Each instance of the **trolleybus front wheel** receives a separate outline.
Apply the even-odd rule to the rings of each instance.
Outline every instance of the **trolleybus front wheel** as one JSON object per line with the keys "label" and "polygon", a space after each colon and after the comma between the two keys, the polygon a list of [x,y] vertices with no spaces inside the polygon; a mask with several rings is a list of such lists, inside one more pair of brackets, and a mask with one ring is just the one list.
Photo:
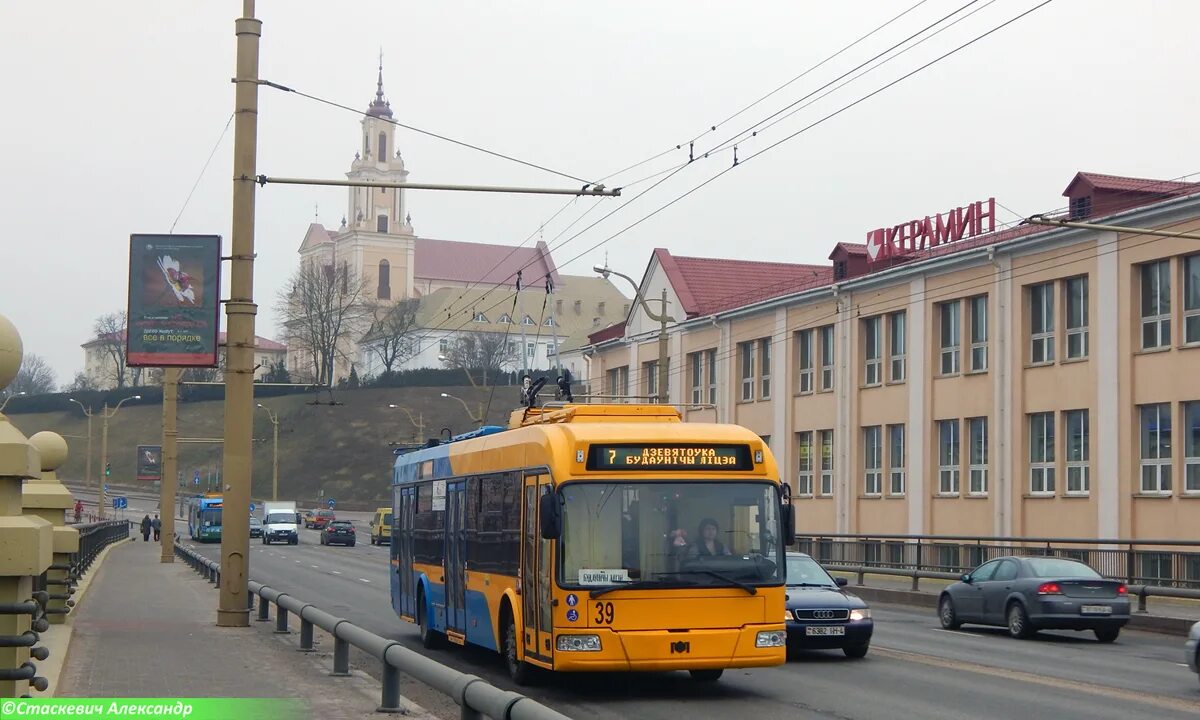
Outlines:
{"label": "trolleybus front wheel", "polygon": [[518,658],[518,632],[510,609],[506,609],[504,616],[503,656],[511,679],[517,686],[527,686],[532,680],[535,668]]}

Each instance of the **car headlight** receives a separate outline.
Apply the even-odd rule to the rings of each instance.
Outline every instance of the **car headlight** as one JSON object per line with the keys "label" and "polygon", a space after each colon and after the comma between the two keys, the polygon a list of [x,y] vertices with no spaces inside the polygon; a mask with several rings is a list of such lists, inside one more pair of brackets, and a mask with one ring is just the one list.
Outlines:
{"label": "car headlight", "polygon": [[598,635],[559,635],[557,638],[557,650],[562,651],[593,652],[598,652],[602,650],[601,642]]}
{"label": "car headlight", "polygon": [[870,609],[863,608],[865,609],[854,609],[850,611],[849,618],[850,622],[856,622],[872,618]]}
{"label": "car headlight", "polygon": [[758,648],[783,647],[786,643],[786,631],[761,631],[757,633],[755,645]]}

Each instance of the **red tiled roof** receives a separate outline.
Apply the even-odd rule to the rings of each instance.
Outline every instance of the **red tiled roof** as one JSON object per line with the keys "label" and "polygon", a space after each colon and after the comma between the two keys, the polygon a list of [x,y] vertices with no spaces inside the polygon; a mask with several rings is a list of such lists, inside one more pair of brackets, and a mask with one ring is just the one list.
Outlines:
{"label": "red tiled roof", "polygon": [[816,265],[676,256],[659,247],[653,252],[666,274],[688,318],[707,315],[788,294],[818,284],[824,284],[832,280],[832,267]]}
{"label": "red tiled roof", "polygon": [[1121,192],[1133,192],[1153,194],[1177,194],[1195,192],[1200,189],[1200,184],[1194,183],[1139,178],[1084,172],[1078,172],[1062,195],[1067,195],[1078,182],[1086,182],[1096,189]]}
{"label": "red tiled roof", "polygon": [[609,340],[623,337],[626,329],[626,321],[616,323],[594,333],[589,334],[588,338],[591,344],[597,344]]}
{"label": "red tiled roof", "polygon": [[416,238],[414,248],[414,278],[480,284],[513,284],[518,270],[522,271],[524,287],[543,287],[545,277],[548,273],[557,284],[558,272],[546,244],[540,241],[532,248],[502,245]]}
{"label": "red tiled roof", "polygon": [[843,242],[839,242],[835,247],[835,251],[839,248],[845,249],[849,254],[860,255],[868,255],[868,248],[866,244]]}

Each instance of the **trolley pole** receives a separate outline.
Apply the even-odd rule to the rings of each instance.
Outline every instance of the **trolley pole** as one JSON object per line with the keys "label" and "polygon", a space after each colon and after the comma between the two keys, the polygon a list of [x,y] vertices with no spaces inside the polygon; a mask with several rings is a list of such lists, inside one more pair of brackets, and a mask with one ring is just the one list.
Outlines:
{"label": "trolley pole", "polygon": [[223,463],[226,479],[223,491],[220,591],[217,625],[227,627],[244,627],[250,625],[247,598],[249,536],[249,508],[252,465],[253,363],[256,306],[253,299],[253,278],[259,50],[262,23],[255,18],[255,0],[243,0],[243,16],[235,22],[237,42],[235,121],[230,278],[230,298],[226,305],[227,319],[225,425]]}

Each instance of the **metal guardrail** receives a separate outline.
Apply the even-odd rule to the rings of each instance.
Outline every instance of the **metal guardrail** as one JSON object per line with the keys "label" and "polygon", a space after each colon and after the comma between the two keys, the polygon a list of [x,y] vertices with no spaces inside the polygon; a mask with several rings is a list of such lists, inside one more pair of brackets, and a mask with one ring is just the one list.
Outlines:
{"label": "metal guardrail", "polygon": [[[289,612],[300,619],[300,650],[313,651],[313,628],[317,626],[334,637],[333,676],[350,676],[349,648],[353,646],[379,659],[382,665],[381,700],[377,712],[400,712],[400,673],[404,673],[448,696],[461,707],[461,720],[477,720],[485,717],[494,720],[571,720],[566,716],[522,694],[499,689],[477,676],[460,672],[405,647],[398,642],[381,637],[292,596],[251,580],[248,584],[248,608],[253,611],[254,597],[259,596],[257,621],[268,622],[270,603],[277,607],[275,633],[288,634]],[[221,565],[175,542],[175,553],[210,582],[219,586]]]}
{"label": "metal guardrail", "polygon": [[[920,579],[957,580],[963,574],[991,559],[1008,555],[1064,557],[1085,562],[1106,577],[1125,581],[1130,594],[1138,596],[1138,612],[1146,612],[1146,599],[1153,596],[1200,600],[1200,541],[1180,540],[1133,540],[1069,538],[901,535],[813,534],[798,537],[795,549],[809,554],[831,570],[857,574],[857,584],[862,585],[866,574],[911,578],[913,591],[918,591]],[[1178,548],[1196,548],[1195,553]]]}

